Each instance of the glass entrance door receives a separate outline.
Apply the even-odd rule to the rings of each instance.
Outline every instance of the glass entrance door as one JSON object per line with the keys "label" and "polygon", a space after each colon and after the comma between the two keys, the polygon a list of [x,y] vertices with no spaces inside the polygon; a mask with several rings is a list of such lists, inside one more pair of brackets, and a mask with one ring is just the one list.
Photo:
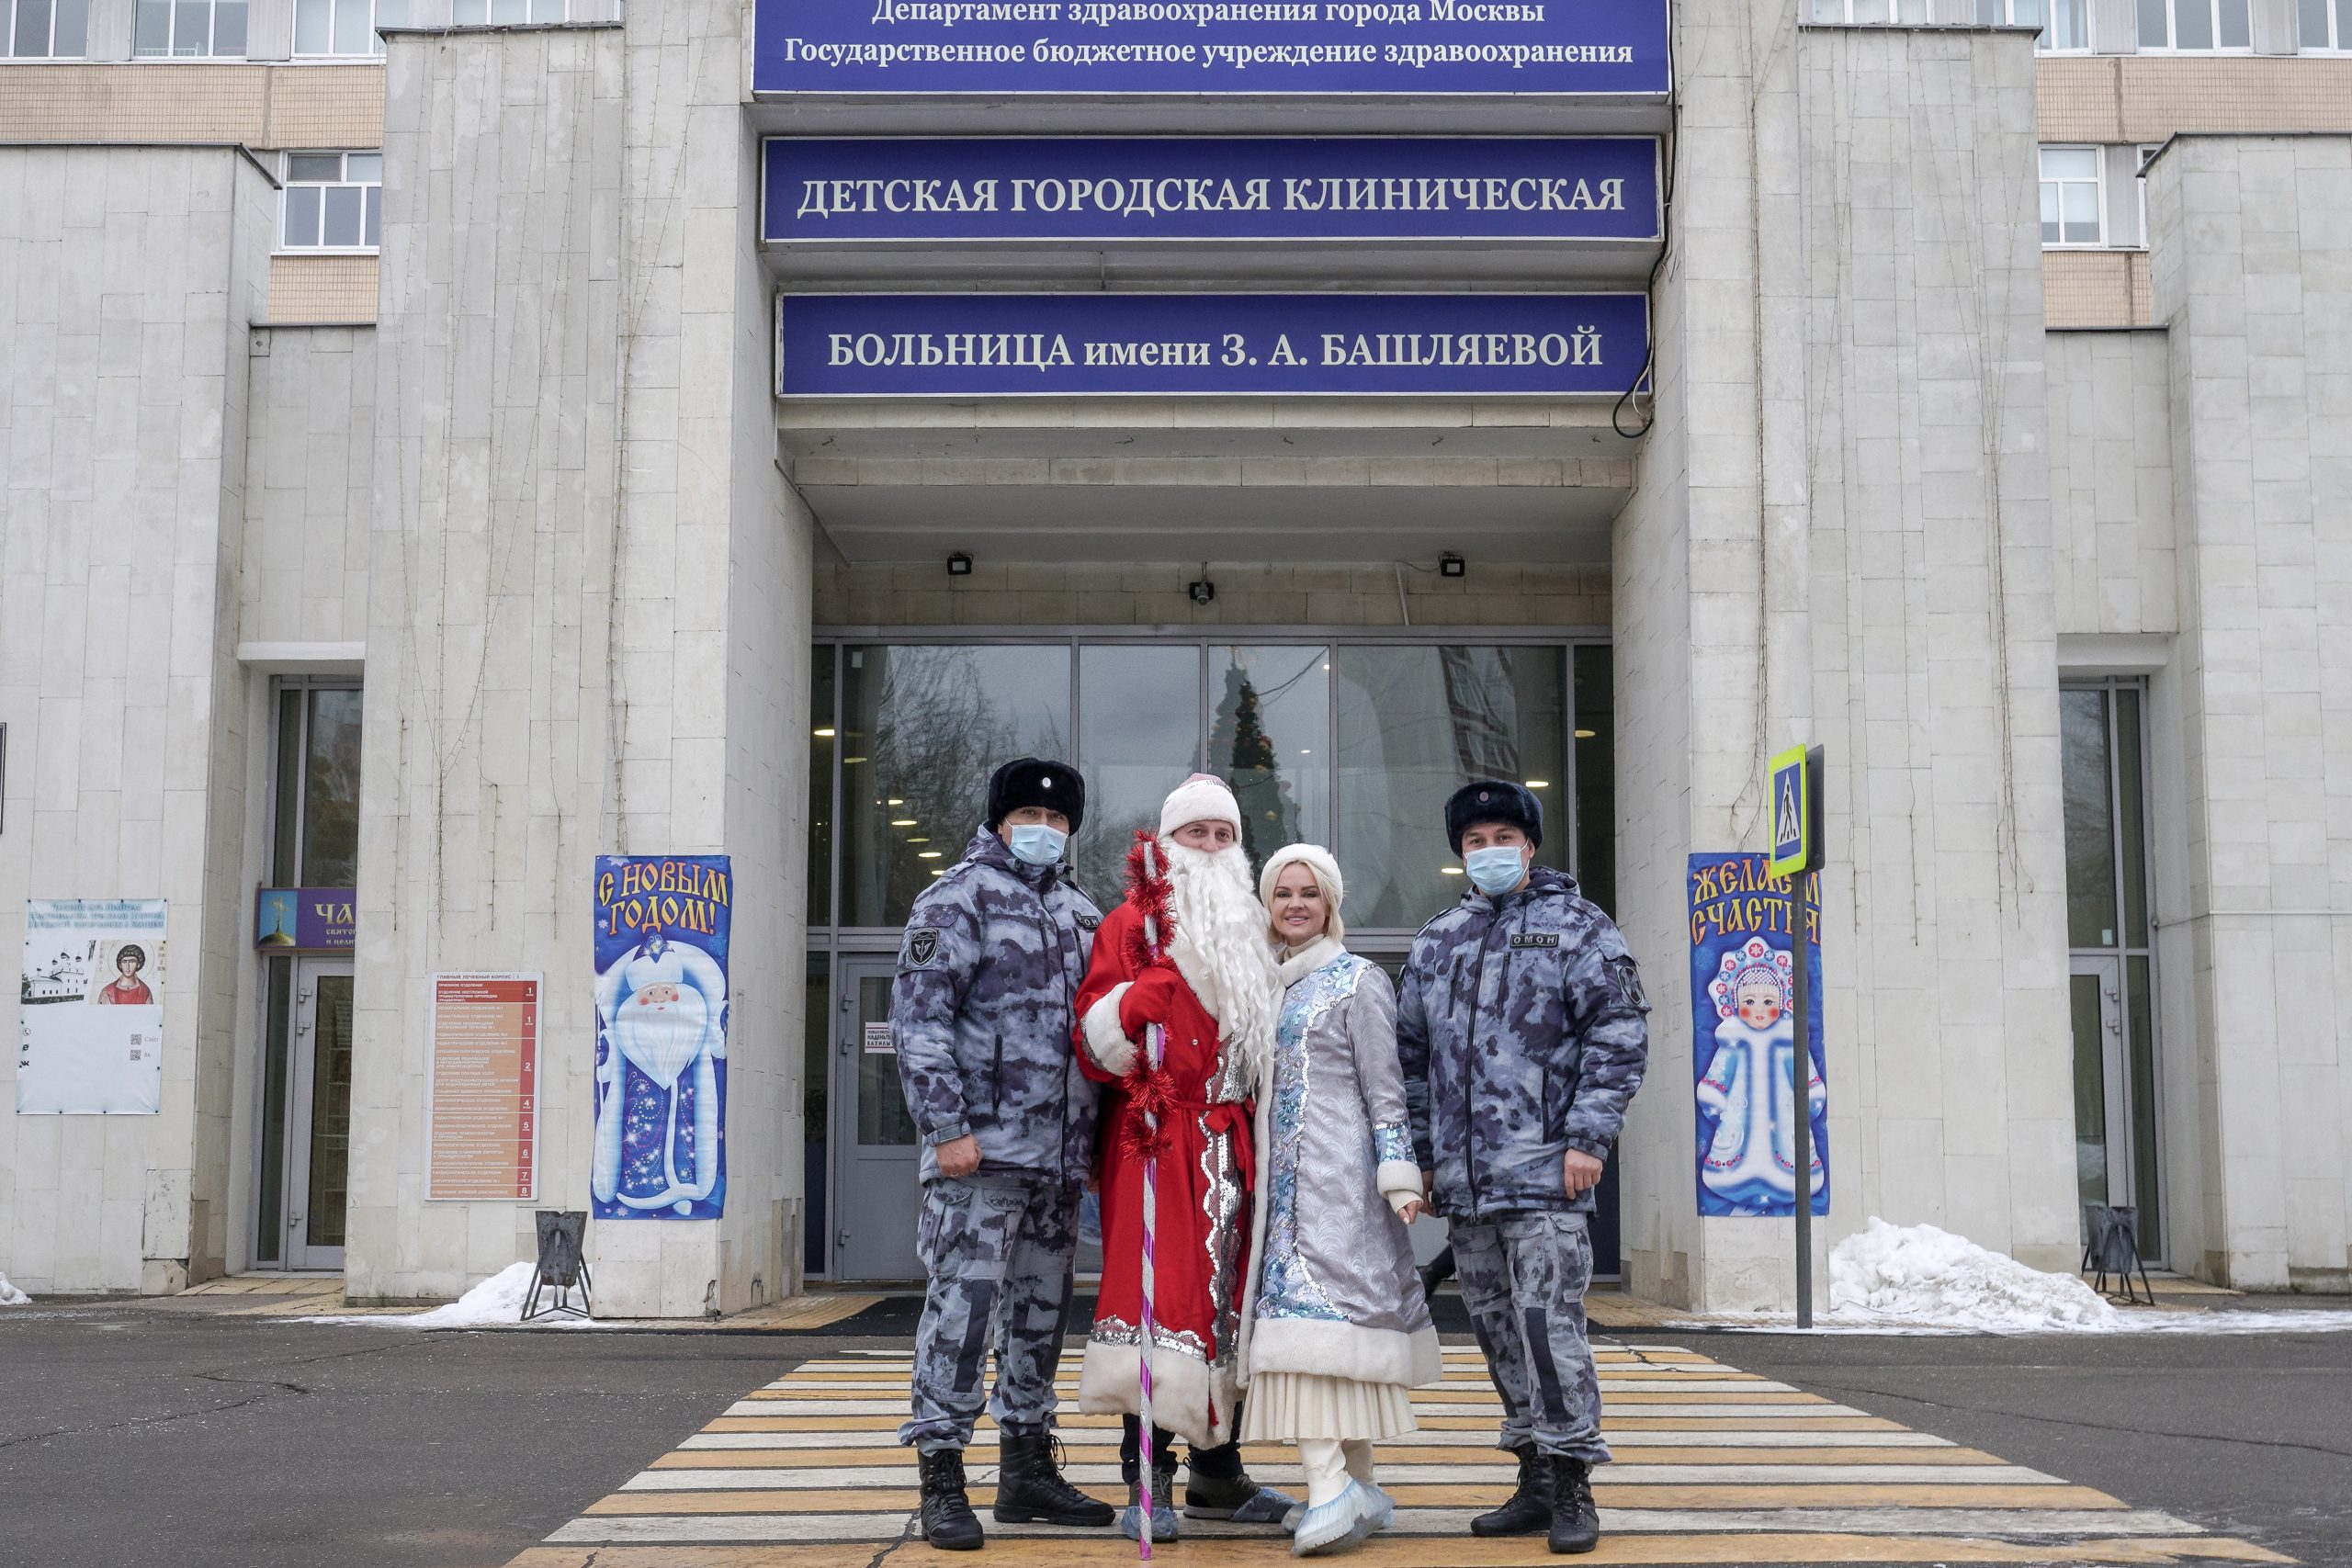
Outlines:
{"label": "glass entrance door", "polygon": [[266,1055],[261,1224],[255,1252],[257,1264],[293,1269],[339,1269],[343,1265],[348,1185],[353,1013],[353,969],[348,960],[279,959],[272,961],[270,1015]]}
{"label": "glass entrance door", "polygon": [[2080,1201],[2137,1206],[2140,1255],[2153,1264],[2165,1257],[2161,1191],[2159,1045],[2154,1003],[2154,951],[2148,894],[2143,692],[2130,682],[2064,686],[2061,698],[2075,1101]]}
{"label": "glass entrance door", "polygon": [[833,1171],[834,1279],[842,1280],[908,1281],[923,1276],[916,1250],[916,1223],[921,1204],[919,1175],[920,1142],[900,1086],[898,1059],[888,1026],[889,990],[896,965],[895,955],[845,955],[839,961],[832,1103],[837,1109],[832,1145],[839,1150]]}

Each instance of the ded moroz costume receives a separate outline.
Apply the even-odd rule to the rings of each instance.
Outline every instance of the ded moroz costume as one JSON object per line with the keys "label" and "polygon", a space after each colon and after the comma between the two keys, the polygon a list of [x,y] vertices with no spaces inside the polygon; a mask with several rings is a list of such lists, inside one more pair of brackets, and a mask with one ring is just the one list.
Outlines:
{"label": "ded moroz costume", "polygon": [[[1143,885],[1102,921],[1080,1000],[1076,1048],[1082,1071],[1114,1090],[1106,1096],[1098,1145],[1104,1266],[1080,1382],[1081,1409],[1129,1417],[1122,1458],[1132,1494],[1126,1528],[1136,1529],[1139,1441],[1144,1168],[1156,1158],[1152,1416],[1156,1428],[1188,1441],[1187,1514],[1276,1524],[1290,1500],[1261,1490],[1245,1474],[1234,1438],[1238,1393],[1238,1331],[1255,1160],[1250,1099],[1272,1048],[1276,980],[1245,855],[1229,834],[1225,848],[1204,852],[1175,840],[1178,829],[1201,821],[1239,826],[1238,806],[1222,780],[1197,773],[1167,797],[1155,850],[1166,868],[1164,884]],[[1154,1538],[1172,1539],[1176,1517],[1167,1500],[1174,1462],[1165,1435],[1153,1438]],[[1153,1024],[1164,1029],[1164,1058],[1158,1073],[1148,1070],[1142,1042]],[[1148,910],[1173,929],[1155,961],[1143,929]],[[1158,1111],[1157,1136],[1147,1126],[1147,1111]]]}
{"label": "ded moroz costume", "polygon": [[1394,1506],[1374,1481],[1372,1442],[1416,1430],[1408,1389],[1441,1379],[1440,1342],[1418,1279],[1402,1211],[1423,1196],[1395,1042],[1395,992],[1382,969],[1343,947],[1342,880],[1333,857],[1317,845],[1294,845],[1270,854],[1259,884],[1265,902],[1311,878],[1327,913],[1321,931],[1279,951],[1279,976],[1284,986],[1272,1058],[1257,1100],[1256,1134],[1262,1155],[1253,1235],[1258,1260],[1243,1317],[1242,1361],[1249,1382],[1244,1440],[1296,1442],[1310,1486],[1293,1549],[1301,1555],[1351,1547],[1393,1517]]}
{"label": "ded moroz costume", "polygon": [[[1509,1504],[1472,1522],[1476,1534],[1549,1533],[1553,1551],[1589,1551],[1598,1539],[1589,1468],[1611,1457],[1600,1431],[1600,1402],[1583,1306],[1592,1270],[1590,1188],[1567,1191],[1566,1156],[1605,1161],[1646,1066],[1646,1004],[1634,962],[1615,926],[1562,872],[1525,864],[1523,851],[1521,864],[1487,847],[1464,857],[1475,886],[1416,936],[1400,988],[1398,1042],[1418,1160],[1433,1176],[1432,1204],[1448,1222],[1465,1306],[1505,1408],[1498,1446],[1519,1457],[1520,1486]],[[1469,829],[1483,825],[1517,829],[1530,848],[1542,840],[1541,806],[1520,785],[1489,780],[1464,787],[1446,806],[1446,830],[1457,854]]]}
{"label": "ded moroz costume", "polygon": [[[899,1437],[920,1450],[924,1534],[933,1546],[964,1551],[982,1545],[981,1529],[969,1511],[961,1461],[982,1407],[984,1367],[992,1348],[998,1368],[990,1407],[1001,1435],[995,1517],[1001,1521],[1109,1526],[1114,1511],[1068,1486],[1053,1459],[1054,1384],[1069,1311],[1080,1201],[1093,1154],[1097,1089],[1071,1062],[1067,1041],[1099,913],[1060,865],[1066,836],[1042,820],[1051,811],[1076,829],[1085,811],[1080,776],[1062,764],[1023,758],[999,770],[990,784],[988,818],[957,863],[918,897],[903,936],[889,1021],[905,1100],[921,1138],[923,1195],[917,1246],[929,1282],[917,1336],[910,1416]],[[943,1145],[960,1150],[977,1143],[978,1167],[960,1176],[942,1173]]]}

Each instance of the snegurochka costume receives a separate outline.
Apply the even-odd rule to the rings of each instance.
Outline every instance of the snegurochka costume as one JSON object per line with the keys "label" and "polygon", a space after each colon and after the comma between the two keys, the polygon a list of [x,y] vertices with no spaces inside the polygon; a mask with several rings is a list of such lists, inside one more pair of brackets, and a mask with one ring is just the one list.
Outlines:
{"label": "snegurochka costume", "polygon": [[[1239,1397],[1239,1322],[1257,1156],[1250,1101],[1260,1066],[1270,1051],[1276,981],[1259,906],[1239,844],[1210,853],[1171,842],[1176,829],[1196,821],[1226,821],[1238,833],[1239,807],[1223,780],[1195,773],[1165,800],[1155,849],[1167,881],[1138,886],[1102,923],[1079,1002],[1078,1062],[1089,1077],[1111,1087],[1105,1097],[1098,1153],[1103,1260],[1096,1313],[1082,1363],[1080,1409],[1127,1416],[1121,1458],[1131,1497],[1122,1529],[1138,1530],[1143,1195],[1146,1166],[1156,1162],[1153,1495],[1154,1540],[1174,1539],[1172,1436],[1188,1442],[1187,1515],[1278,1525],[1292,1501],[1248,1478],[1234,1438]],[[1150,1072],[1143,1047],[1151,1025],[1165,1030],[1162,1066]],[[1154,960],[1144,934],[1148,911],[1163,934],[1164,953]],[[1148,1110],[1158,1111],[1157,1137],[1147,1127]]]}
{"label": "snegurochka costume", "polygon": [[[1472,1522],[1478,1535],[1549,1533],[1554,1551],[1590,1551],[1598,1537],[1589,1468],[1611,1457],[1600,1431],[1600,1404],[1583,1308],[1592,1269],[1589,1188],[1573,1198],[1565,1190],[1564,1156],[1571,1149],[1605,1161],[1646,1066],[1646,1003],[1634,962],[1615,926],[1563,873],[1539,866],[1525,874],[1490,848],[1464,857],[1474,886],[1416,936],[1400,987],[1397,1039],[1418,1160],[1433,1173],[1433,1206],[1448,1221],[1463,1298],[1506,1411],[1498,1446],[1518,1455],[1521,1483],[1509,1504]],[[1518,784],[1487,780],[1466,786],[1447,802],[1445,826],[1456,854],[1471,827],[1513,826],[1541,845],[1541,803]]]}
{"label": "snegurochka costume", "polygon": [[1372,1442],[1415,1431],[1408,1388],[1440,1381],[1442,1357],[1399,1209],[1423,1196],[1395,1039],[1396,993],[1383,970],[1343,947],[1342,879],[1334,859],[1317,845],[1294,845],[1270,854],[1259,883],[1266,905],[1285,873],[1310,872],[1329,911],[1324,932],[1300,947],[1276,949],[1283,990],[1272,1060],[1256,1099],[1256,1136],[1261,1155],[1251,1249],[1259,1259],[1244,1310],[1241,1355],[1249,1390],[1243,1440],[1296,1442],[1310,1488],[1293,1549],[1302,1555],[1349,1548],[1393,1518],[1394,1505],[1374,1483]]}
{"label": "snegurochka costume", "polygon": [[[957,863],[917,897],[904,934],[891,998],[890,1029],[907,1107],[921,1137],[923,1195],[917,1246],[929,1282],[917,1336],[910,1416],[899,1438],[920,1450],[923,1532],[933,1547],[970,1551],[984,1543],[968,1505],[961,1460],[981,1410],[986,1359],[994,1349],[998,1367],[990,1410],[1000,1432],[997,1520],[1109,1526],[1114,1511],[1067,1484],[1052,1457],[1055,1385],[1070,1293],[1080,1199],[1094,1153],[1097,1089],[1072,1063],[1068,1043],[1099,912],[1066,874],[1063,835],[1034,825],[997,831],[1004,818],[1025,806],[1060,811],[1075,832],[1084,818],[1084,784],[1066,764],[1023,757],[999,769],[990,781],[987,818]],[[941,1173],[936,1148],[969,1135],[978,1143],[980,1167],[961,1179]]]}

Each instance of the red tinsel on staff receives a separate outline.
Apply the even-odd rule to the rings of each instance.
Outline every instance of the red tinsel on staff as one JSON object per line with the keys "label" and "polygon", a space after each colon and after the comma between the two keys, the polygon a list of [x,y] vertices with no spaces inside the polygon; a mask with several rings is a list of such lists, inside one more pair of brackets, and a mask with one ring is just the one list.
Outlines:
{"label": "red tinsel on staff", "polygon": [[[1172,892],[1164,870],[1165,855],[1149,830],[1138,829],[1125,861],[1127,898],[1143,919],[1129,931],[1126,958],[1130,965],[1137,969],[1162,962],[1174,938],[1175,925],[1170,908]],[[1151,858],[1159,866],[1147,865],[1146,845],[1151,846]]]}
{"label": "red tinsel on staff", "polygon": [[[1138,829],[1125,861],[1128,900],[1144,918],[1128,933],[1128,961],[1137,969],[1170,962],[1166,956],[1176,929],[1170,909],[1171,890],[1164,871],[1164,853],[1148,830]],[[1147,1056],[1140,1057],[1122,1086],[1136,1114],[1126,1122],[1123,1143],[1127,1153],[1140,1162],[1157,1161],[1169,1145],[1170,1104],[1176,1096],[1170,1073]]]}
{"label": "red tinsel on staff", "polygon": [[[1139,1412],[1138,1558],[1147,1563],[1151,1558],[1154,1534],[1152,1479],[1156,1472],[1153,1445],[1155,1306],[1156,1180],[1159,1157],[1167,1144],[1163,1128],[1171,1090],[1164,1066],[1164,1033],[1159,1024],[1147,1027],[1142,1062],[1126,1082],[1138,1116],[1131,1119],[1128,1147],[1141,1157],[1143,1173],[1138,1364]],[[1163,870],[1164,853],[1149,830],[1138,830],[1128,856],[1129,895],[1142,919],[1137,923],[1139,944],[1128,951],[1137,969],[1162,963],[1174,930],[1169,914],[1170,888]],[[1137,1121],[1143,1125],[1139,1134],[1133,1130]]]}

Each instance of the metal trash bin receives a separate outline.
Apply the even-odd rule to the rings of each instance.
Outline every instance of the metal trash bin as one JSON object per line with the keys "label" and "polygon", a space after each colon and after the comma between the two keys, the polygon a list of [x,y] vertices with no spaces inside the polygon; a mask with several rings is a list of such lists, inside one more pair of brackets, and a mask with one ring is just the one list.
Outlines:
{"label": "metal trash bin", "polygon": [[[593,1317],[592,1278],[584,1258],[585,1211],[536,1211],[537,1247],[537,1272],[521,1314],[521,1322],[546,1315]],[[571,1297],[574,1289],[580,1293],[576,1305]],[[542,1292],[549,1292],[543,1305]]]}

